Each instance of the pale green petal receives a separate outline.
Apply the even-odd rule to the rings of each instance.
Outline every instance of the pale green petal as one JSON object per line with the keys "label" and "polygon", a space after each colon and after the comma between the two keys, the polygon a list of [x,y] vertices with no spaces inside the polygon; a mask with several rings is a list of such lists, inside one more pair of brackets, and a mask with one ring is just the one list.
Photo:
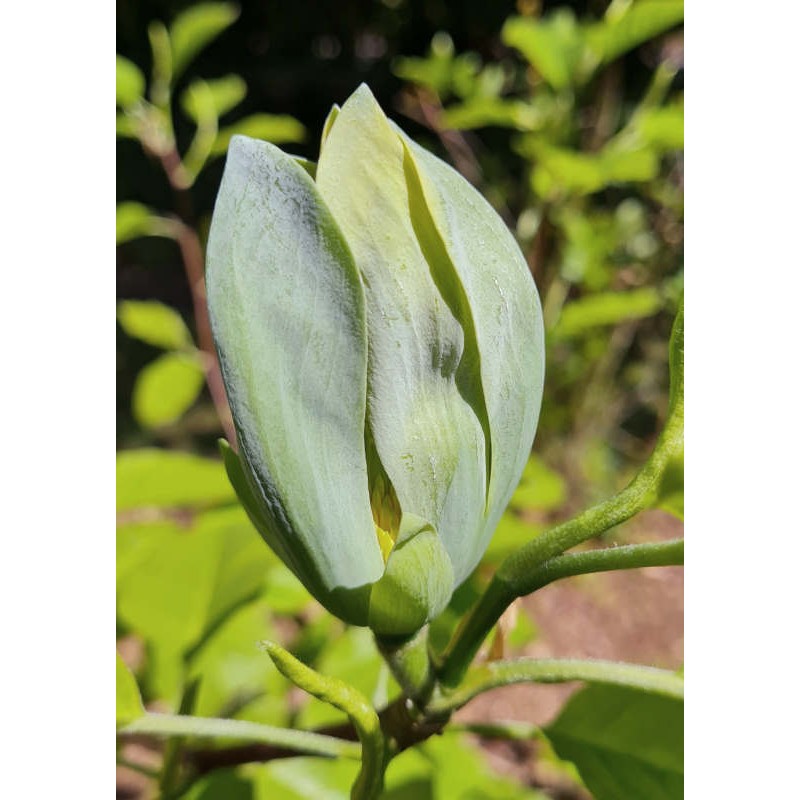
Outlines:
{"label": "pale green petal", "polygon": [[364,280],[369,338],[368,420],[383,467],[392,482],[404,514],[413,514],[433,524],[452,561],[456,585],[464,579],[475,564],[475,540],[482,534],[486,495],[486,452],[480,405],[469,355],[465,358],[465,332],[437,286],[437,264],[429,264],[418,240],[410,215],[406,149],[365,85],[361,87],[346,101],[329,130],[317,168],[317,185],[346,238]]}
{"label": "pale green petal", "polygon": [[384,575],[372,588],[369,611],[369,626],[377,634],[387,636],[401,636],[413,633],[441,612],[447,605],[453,592],[453,571],[450,560],[439,536],[430,524],[410,514],[405,514],[402,520],[396,544],[389,557]]}
{"label": "pale green petal", "polygon": [[232,141],[209,235],[207,281],[212,326],[240,444],[240,456],[252,496],[241,498],[252,515],[254,501],[268,536],[281,542],[276,549],[312,593],[334,612],[351,622],[364,625],[369,587],[384,571],[370,510],[364,440],[367,352],[363,291],[348,248],[308,173],[291,158],[268,143],[237,136]]}
{"label": "pale green petal", "polygon": [[540,301],[527,264],[511,233],[489,203],[456,171],[402,134],[411,155],[417,182],[423,196],[418,213],[429,242],[439,261],[448,265],[453,293],[464,310],[460,315],[469,337],[474,335],[479,353],[477,357],[491,440],[491,462],[486,525],[473,557],[477,563],[516,487],[529,456],[537,424],[542,397],[545,360],[544,333]]}

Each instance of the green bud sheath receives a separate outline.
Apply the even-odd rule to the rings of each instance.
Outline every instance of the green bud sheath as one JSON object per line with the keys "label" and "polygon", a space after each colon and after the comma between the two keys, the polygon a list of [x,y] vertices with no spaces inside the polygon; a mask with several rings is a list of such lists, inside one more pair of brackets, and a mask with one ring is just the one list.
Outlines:
{"label": "green bud sheath", "polygon": [[322,604],[349,623],[368,625],[383,636],[413,634],[446,606],[454,588],[476,567],[525,465],[535,431],[542,391],[544,343],[539,300],[526,264],[509,231],[482,197],[455,171],[416,145],[386,118],[365,85],[327,119],[315,181],[298,162],[270,145],[237,136],[232,142],[209,237],[207,280],[212,326],[239,441],[240,456],[225,451],[226,468],[241,500],[262,536]]}

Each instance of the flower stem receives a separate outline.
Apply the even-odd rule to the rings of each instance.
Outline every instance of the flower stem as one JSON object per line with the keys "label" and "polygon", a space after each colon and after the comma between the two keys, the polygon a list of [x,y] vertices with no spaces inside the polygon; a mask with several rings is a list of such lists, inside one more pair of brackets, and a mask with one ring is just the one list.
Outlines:
{"label": "flower stem", "polygon": [[454,691],[438,700],[430,709],[434,711],[455,711],[483,692],[500,687],[523,682],[554,683],[581,681],[639,688],[676,699],[683,699],[683,679],[674,672],[657,668],[602,660],[562,659],[523,659],[493,662],[470,671],[461,685]]}

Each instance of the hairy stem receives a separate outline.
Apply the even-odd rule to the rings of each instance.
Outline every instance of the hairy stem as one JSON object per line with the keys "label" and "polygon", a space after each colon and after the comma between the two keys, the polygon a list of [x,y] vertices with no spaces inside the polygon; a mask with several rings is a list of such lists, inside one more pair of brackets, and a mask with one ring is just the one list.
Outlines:
{"label": "hairy stem", "polygon": [[122,735],[148,735],[167,738],[185,737],[241,739],[270,745],[290,753],[356,759],[360,759],[361,747],[356,743],[312,732],[280,728],[242,720],[209,718],[179,715],[148,713],[130,723],[118,732]]}
{"label": "hairy stem", "polygon": [[432,710],[455,711],[480,694],[495,688],[523,682],[556,683],[582,681],[639,688],[678,699],[683,699],[683,679],[671,671],[644,666],[599,660],[567,659],[518,659],[506,661],[493,662],[470,671],[461,685],[455,690],[439,699],[431,706]]}
{"label": "hairy stem", "polygon": [[432,665],[428,650],[428,629],[426,625],[410,639],[399,643],[384,637],[376,637],[376,642],[379,650],[406,696],[410,698],[420,707],[424,705],[432,691],[435,681]]}

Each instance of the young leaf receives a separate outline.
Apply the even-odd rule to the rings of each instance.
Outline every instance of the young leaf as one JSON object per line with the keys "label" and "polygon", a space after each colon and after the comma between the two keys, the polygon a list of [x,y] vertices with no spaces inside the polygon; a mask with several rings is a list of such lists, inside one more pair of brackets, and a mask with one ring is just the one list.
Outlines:
{"label": "young leaf", "polygon": [[683,796],[683,703],[679,700],[629,688],[595,685],[583,689],[571,698],[556,721],[546,728],[545,732],[559,756],[574,763],[586,785],[597,800],[619,800],[623,798],[647,798],[651,800],[681,800]]}
{"label": "young leaf", "polygon": [[177,350],[193,346],[191,336],[181,316],[173,309],[157,301],[136,301],[130,300],[121,302],[118,307],[118,319],[121,326],[128,335],[160,348]]}
{"label": "young leaf", "polygon": [[205,2],[190,7],[177,16],[170,27],[169,34],[172,47],[172,63],[173,79],[176,80],[196,55],[233,23],[239,17],[239,9],[233,3]]}
{"label": "young leaf", "polygon": [[142,97],[145,89],[145,79],[140,69],[131,61],[117,54],[116,59],[116,104],[124,109],[136,104]]}
{"label": "young leaf", "polygon": [[601,63],[607,63],[675,26],[683,20],[684,6],[683,0],[637,0],[637,2],[619,2],[611,4],[604,20],[589,27],[587,31],[587,41]]}
{"label": "young leaf", "polygon": [[117,205],[116,212],[116,244],[119,245],[136,238],[147,236],[172,236],[170,221],[157,216],[152,210],[142,204],[134,202],[124,202]]}
{"label": "young leaf", "polygon": [[[247,86],[245,82],[240,76],[233,74],[215,80],[197,81],[193,82],[181,96],[181,105],[186,114],[196,123],[210,114],[220,117],[237,106],[247,95]],[[198,91],[199,84],[203,86],[203,91]]]}
{"label": "young leaf", "polygon": [[133,415],[143,427],[153,428],[169,424],[175,421],[193,405],[204,386],[205,372],[197,356],[193,354],[172,352],[161,356],[143,368],[137,377],[132,396]]}
{"label": "young leaf", "polygon": [[235,494],[227,478],[222,462],[186,453],[148,448],[144,449],[122,451],[117,454],[117,511],[154,507],[171,508],[179,507],[202,508],[235,502]]}
{"label": "young leaf", "polygon": [[138,687],[134,676],[117,651],[116,656],[116,723],[117,727],[127,724],[145,713]]}
{"label": "young leaf", "polygon": [[561,8],[542,20],[528,17],[513,17],[507,20],[502,30],[502,38],[504,43],[521,51],[544,79],[556,90],[563,90],[578,81],[581,63],[585,55],[586,45],[584,32],[576,21],[573,12],[567,8]]}
{"label": "young leaf", "polygon": [[511,507],[521,510],[533,508],[541,510],[551,510],[559,508],[564,502],[566,498],[566,484],[563,478],[556,472],[548,467],[539,456],[532,456],[527,463],[518,487],[512,496],[510,503]]}
{"label": "young leaf", "polygon": [[649,287],[622,292],[610,292],[594,294],[571,302],[564,307],[562,314],[552,333],[553,339],[565,339],[578,336],[593,328],[618,324],[625,321],[649,317],[658,312],[662,306],[662,300],[657,290]]}
{"label": "young leaf", "polygon": [[238,134],[278,144],[303,142],[306,137],[306,130],[300,122],[291,116],[260,113],[246,117],[220,130],[212,148],[211,156],[223,156],[227,151],[232,137]]}

